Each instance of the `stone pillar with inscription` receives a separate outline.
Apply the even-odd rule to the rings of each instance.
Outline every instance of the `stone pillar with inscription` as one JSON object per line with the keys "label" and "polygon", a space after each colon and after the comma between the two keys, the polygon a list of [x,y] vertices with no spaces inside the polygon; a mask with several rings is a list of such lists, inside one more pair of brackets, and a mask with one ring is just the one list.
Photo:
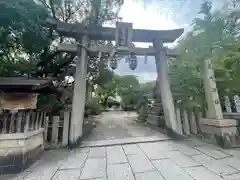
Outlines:
{"label": "stone pillar with inscription", "polygon": [[204,76],[204,85],[206,97],[208,112],[208,117],[206,118],[215,119],[223,119],[223,116],[221,106],[217,89],[216,84],[214,72],[212,68],[212,64],[210,59],[206,59],[205,61],[204,59],[204,72],[203,70]]}
{"label": "stone pillar with inscription", "polygon": [[216,143],[222,147],[227,148],[232,147],[236,135],[237,127],[236,120],[230,119],[223,119],[223,115],[216,84],[214,72],[212,64],[211,59],[205,59],[203,68],[204,84],[206,98],[207,106],[207,117],[202,119],[201,118],[200,124],[201,130],[204,138],[208,140],[216,142]]}

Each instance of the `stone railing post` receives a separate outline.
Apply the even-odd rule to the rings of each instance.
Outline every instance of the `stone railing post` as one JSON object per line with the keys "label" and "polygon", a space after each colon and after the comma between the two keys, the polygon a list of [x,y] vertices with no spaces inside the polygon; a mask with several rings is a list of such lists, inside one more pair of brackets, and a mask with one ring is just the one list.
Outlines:
{"label": "stone railing post", "polygon": [[189,135],[190,135],[190,126],[187,110],[185,109],[183,109],[183,126],[184,134]]}

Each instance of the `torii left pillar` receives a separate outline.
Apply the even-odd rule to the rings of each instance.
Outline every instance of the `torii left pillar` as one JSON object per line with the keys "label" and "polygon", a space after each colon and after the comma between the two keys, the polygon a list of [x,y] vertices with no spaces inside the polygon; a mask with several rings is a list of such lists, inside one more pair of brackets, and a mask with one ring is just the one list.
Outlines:
{"label": "torii left pillar", "polygon": [[169,136],[175,138],[182,138],[181,127],[180,127],[176,117],[174,103],[171,90],[168,74],[168,69],[166,53],[166,49],[163,45],[163,42],[156,40],[153,44],[155,48],[158,53],[155,56],[158,76],[157,80],[159,81],[160,89],[161,96],[163,104],[164,116],[168,133]]}
{"label": "torii left pillar", "polygon": [[74,146],[78,144],[81,139],[83,133],[83,129],[84,112],[86,95],[86,87],[87,59],[87,52],[85,48],[83,48],[88,46],[88,41],[89,41],[87,36],[83,36],[81,42],[81,47],[79,44],[78,48],[77,57],[78,55],[76,66],[75,79],[73,97],[72,108],[72,112],[70,130],[69,144],[70,146]]}

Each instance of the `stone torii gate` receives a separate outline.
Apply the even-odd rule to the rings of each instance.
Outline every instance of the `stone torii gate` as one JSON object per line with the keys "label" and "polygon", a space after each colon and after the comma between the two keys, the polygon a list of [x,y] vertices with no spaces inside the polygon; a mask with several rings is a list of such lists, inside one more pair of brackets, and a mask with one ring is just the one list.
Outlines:
{"label": "stone torii gate", "polygon": [[[78,44],[61,44],[57,47],[59,51],[70,52],[76,52],[78,57],[76,68],[75,82],[73,100],[70,133],[70,144],[77,144],[82,135],[83,118],[84,110],[86,87],[86,82],[85,78],[86,74],[87,56],[88,51],[99,53],[99,52],[109,53],[111,57],[117,54],[123,55],[127,55],[131,54],[135,56],[155,56],[158,76],[158,80],[160,85],[160,91],[162,99],[165,119],[167,128],[173,133],[180,135],[181,133],[180,128],[176,120],[175,109],[171,90],[168,76],[167,56],[174,56],[170,49],[163,46],[163,43],[171,43],[181,36],[184,30],[183,29],[167,30],[158,31],[154,30],[132,29],[132,24],[130,23],[116,22],[116,28],[97,26],[87,26],[83,24],[73,24],[65,23],[53,20],[48,20],[48,24],[55,29],[62,36],[74,38],[78,41]],[[115,41],[115,46],[111,45],[101,46],[89,46],[89,40],[96,40]],[[153,47],[146,48],[132,47],[133,42],[140,42],[153,43]],[[101,59],[101,53],[99,55]]]}

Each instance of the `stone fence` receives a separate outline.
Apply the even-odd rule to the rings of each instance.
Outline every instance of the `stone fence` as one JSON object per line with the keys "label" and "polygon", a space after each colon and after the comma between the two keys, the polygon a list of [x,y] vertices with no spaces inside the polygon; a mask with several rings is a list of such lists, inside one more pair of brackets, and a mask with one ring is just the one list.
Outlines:
{"label": "stone fence", "polygon": [[40,156],[44,149],[44,139],[43,141],[44,126],[46,114],[45,112],[35,111],[30,111],[21,110],[17,111],[3,111],[0,115],[0,173],[7,173],[7,174],[19,172],[26,168],[36,160]]}
{"label": "stone fence", "polygon": [[44,149],[47,149],[59,147],[64,147],[68,146],[69,134],[69,128],[71,113],[71,111],[67,110],[61,111],[56,115],[52,115],[42,110],[20,110],[16,111],[3,111],[0,115],[0,173],[11,174],[20,172],[28,167],[39,158]]}
{"label": "stone fence", "polygon": [[56,115],[50,115],[46,116],[45,127],[44,136],[45,144],[45,148],[48,149],[60,147],[65,147],[68,145],[69,137],[70,121],[71,115],[71,111],[67,110],[65,111],[61,111]]}
{"label": "stone fence", "polygon": [[176,104],[176,114],[178,130],[179,133],[188,136],[195,135],[206,141],[216,144],[224,148],[240,147],[240,99],[238,95],[231,97],[226,96],[222,99],[223,119],[210,119],[206,117],[207,112],[201,110],[205,108],[190,108],[186,109],[180,108]]}
{"label": "stone fence", "polygon": [[179,134],[188,135],[186,136],[193,134],[193,135],[197,135],[200,132],[199,123],[203,115],[203,114],[199,109],[195,108],[189,108],[187,109],[176,107],[176,113],[177,125]]}

